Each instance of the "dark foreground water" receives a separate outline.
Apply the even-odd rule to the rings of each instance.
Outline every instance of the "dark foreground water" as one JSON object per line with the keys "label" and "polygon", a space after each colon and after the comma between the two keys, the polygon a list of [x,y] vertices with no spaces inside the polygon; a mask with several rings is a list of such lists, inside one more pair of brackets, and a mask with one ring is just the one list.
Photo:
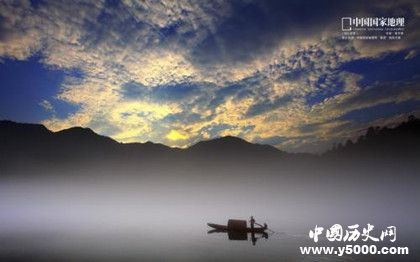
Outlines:
{"label": "dark foreground water", "polygon": [[3,261],[14,261],[18,260],[27,261],[143,261],[151,260],[160,261],[418,261],[418,242],[401,240],[397,242],[399,246],[404,242],[408,243],[412,254],[408,256],[382,255],[357,255],[340,257],[331,255],[301,255],[298,246],[332,246],[330,242],[319,242],[315,244],[308,238],[307,234],[294,234],[290,232],[282,232],[280,228],[276,229],[281,233],[275,233],[267,239],[259,239],[254,247],[251,241],[229,241],[227,235],[222,233],[208,235],[206,232],[207,228],[201,223],[201,231],[194,226],[176,229],[171,229],[166,227],[153,229],[146,226],[142,229],[134,229],[123,231],[119,230],[115,227],[108,231],[92,233],[84,232],[37,232],[22,232],[11,235],[2,235],[0,253]]}

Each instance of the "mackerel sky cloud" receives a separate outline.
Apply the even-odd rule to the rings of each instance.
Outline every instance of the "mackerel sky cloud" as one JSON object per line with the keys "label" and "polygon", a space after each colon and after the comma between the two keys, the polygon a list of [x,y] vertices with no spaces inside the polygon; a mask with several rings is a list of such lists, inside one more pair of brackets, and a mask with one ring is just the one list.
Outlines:
{"label": "mackerel sky cloud", "polygon": [[[6,0],[0,2],[0,118],[26,122],[41,122],[54,131],[74,126],[84,126],[122,142],[142,142],[151,141],[179,147],[186,147],[198,141],[228,135],[238,136],[252,142],[269,143],[287,151],[300,152],[318,152],[327,149],[335,142],[355,137],[370,125],[392,124],[420,112],[419,51],[420,6],[418,1],[157,1],[75,1],[70,5],[65,1],[16,1]],[[389,16],[404,17],[406,22],[404,39],[392,41],[341,40],[341,16]]]}

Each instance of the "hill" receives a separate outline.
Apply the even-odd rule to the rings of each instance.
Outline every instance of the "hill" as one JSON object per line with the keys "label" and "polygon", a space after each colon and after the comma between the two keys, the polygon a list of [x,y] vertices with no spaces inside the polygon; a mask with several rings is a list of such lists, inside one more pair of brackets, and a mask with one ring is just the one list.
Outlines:
{"label": "hill", "polygon": [[89,128],[75,127],[56,132],[52,132],[42,125],[18,123],[10,121],[0,121],[0,170],[6,171],[24,168],[30,170],[39,168],[44,169],[59,168],[66,170],[82,166],[98,166],[104,170],[112,169],[117,166],[121,168],[129,167],[137,172],[163,170],[167,171],[176,170],[188,170],[192,168],[196,170],[224,168],[225,167],[236,169],[252,166],[257,167],[261,170],[269,170],[273,173],[300,168],[316,169],[322,167],[329,167],[340,168],[342,162],[351,167],[362,165],[359,163],[377,160],[388,163],[390,159],[399,159],[408,162],[412,161],[420,155],[420,120],[411,116],[407,121],[392,128],[388,127],[372,127],[367,130],[366,134],[358,138],[355,142],[349,141],[343,145],[339,145],[319,156],[307,154],[291,154],[280,150],[270,145],[254,144],[237,137],[227,136],[199,142],[185,149],[173,148],[160,144],[150,142],[142,143],[120,143],[108,137],[99,135]]}

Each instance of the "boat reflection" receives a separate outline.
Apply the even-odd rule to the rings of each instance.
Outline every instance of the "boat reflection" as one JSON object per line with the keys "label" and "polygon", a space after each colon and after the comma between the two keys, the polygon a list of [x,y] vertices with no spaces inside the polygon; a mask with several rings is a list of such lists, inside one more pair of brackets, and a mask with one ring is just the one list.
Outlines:
{"label": "boat reflection", "polygon": [[251,239],[253,245],[255,245],[258,239],[265,238],[263,239],[268,239],[268,233],[264,232],[252,232],[240,231],[226,230],[222,230],[212,229],[214,230],[210,230],[206,233],[210,234],[217,233],[227,233],[228,235],[228,239],[231,240],[240,240],[247,241],[248,239],[248,235],[250,235]]}
{"label": "boat reflection", "polygon": [[[268,239],[268,234],[264,231],[268,230],[267,224],[261,225],[255,222],[254,218],[251,215],[250,222],[250,227],[247,227],[247,221],[245,220],[229,219],[227,225],[222,225],[211,223],[206,224],[214,230],[208,231],[208,234],[217,233],[227,233],[229,240],[248,240],[248,234],[250,234],[252,243],[254,245],[256,244],[257,240],[263,238]],[[255,227],[256,224],[260,227]]]}

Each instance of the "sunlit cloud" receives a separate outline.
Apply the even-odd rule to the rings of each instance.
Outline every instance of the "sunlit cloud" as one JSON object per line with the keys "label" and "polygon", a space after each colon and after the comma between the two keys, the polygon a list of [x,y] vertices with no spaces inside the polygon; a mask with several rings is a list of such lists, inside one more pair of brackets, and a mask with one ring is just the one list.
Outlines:
{"label": "sunlit cloud", "polygon": [[188,138],[189,137],[185,134],[183,134],[183,133],[176,130],[171,130],[166,137],[167,138],[170,140],[184,140]]}

